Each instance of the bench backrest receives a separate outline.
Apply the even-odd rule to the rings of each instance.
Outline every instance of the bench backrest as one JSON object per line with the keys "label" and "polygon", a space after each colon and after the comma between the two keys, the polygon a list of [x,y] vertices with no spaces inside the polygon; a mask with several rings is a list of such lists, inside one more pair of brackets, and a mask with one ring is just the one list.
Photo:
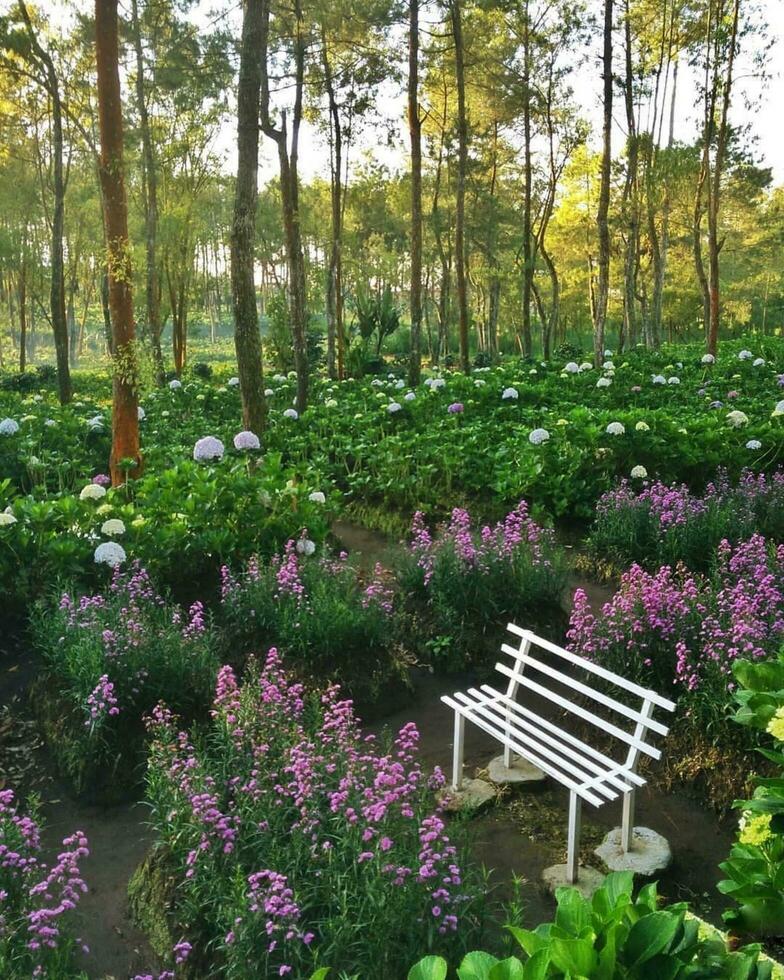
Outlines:
{"label": "bench backrest", "polygon": [[[670,712],[675,711],[675,704],[662,696],[544,639],[511,623],[506,627],[516,642],[515,646],[503,643],[501,650],[511,658],[511,665],[496,663],[496,670],[508,679],[507,696],[514,700],[520,687],[526,688],[616,739],[627,747],[625,766],[634,769],[641,753],[658,760],[662,753],[647,740],[651,733],[666,735],[669,729],[652,717],[657,707]],[[625,703],[597,688],[564,672],[560,668],[568,665],[587,674],[586,680],[594,678],[614,686],[627,695],[635,706]],[[603,718],[588,707],[553,689],[554,685],[561,685],[584,699],[589,699],[609,710]],[[540,658],[539,649],[561,658],[556,667],[546,663]]]}

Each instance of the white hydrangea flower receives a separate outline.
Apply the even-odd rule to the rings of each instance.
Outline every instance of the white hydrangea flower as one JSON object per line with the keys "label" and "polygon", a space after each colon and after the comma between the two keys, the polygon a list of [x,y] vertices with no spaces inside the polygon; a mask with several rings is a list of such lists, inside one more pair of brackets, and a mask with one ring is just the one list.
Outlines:
{"label": "white hydrangea flower", "polygon": [[111,537],[119,536],[125,533],[126,529],[124,522],[118,518],[111,518],[103,522],[101,529],[101,533],[106,536]]}
{"label": "white hydrangea flower", "polygon": [[571,361],[566,363],[564,367],[564,371],[569,374],[574,374],[579,373],[580,367],[577,362]]}
{"label": "white hydrangea flower", "polygon": [[606,358],[610,358],[614,355],[613,354],[612,350],[608,349],[604,350],[604,357]]}
{"label": "white hydrangea flower", "polygon": [[326,504],[326,497],[324,493],[320,491],[314,491],[309,494],[308,500],[312,502],[322,504]]}
{"label": "white hydrangea flower", "polygon": [[107,492],[103,486],[95,483],[89,483],[83,487],[79,495],[81,500],[97,500],[103,498]]}
{"label": "white hydrangea flower", "polygon": [[603,369],[607,371],[614,371],[615,367],[613,361],[607,360],[602,365]]}
{"label": "white hydrangea flower", "polygon": [[779,416],[784,415],[784,400],[780,400],[776,405],[774,410],[772,414],[775,418]]}
{"label": "white hydrangea flower", "polygon": [[287,380],[285,375],[278,373],[273,376],[273,381],[280,383],[284,382]]}
{"label": "white hydrangea flower", "polygon": [[738,353],[738,359],[743,360],[750,360],[753,356],[752,352],[744,349]]}
{"label": "white hydrangea flower", "polygon": [[586,361],[581,363],[579,367],[580,372],[592,370],[593,366],[591,363]]}
{"label": "white hydrangea flower", "polygon": [[264,394],[266,398],[270,398],[274,396],[275,392],[275,390],[271,388],[266,388],[264,392]]}
{"label": "white hydrangea flower", "polygon": [[223,457],[225,449],[224,445],[218,438],[211,436],[206,436],[196,442],[193,451],[193,459],[198,462],[216,460],[220,461]]}
{"label": "white hydrangea flower", "polygon": [[764,366],[766,363],[765,359],[761,357],[757,357],[753,362],[753,366],[756,367]]}
{"label": "white hydrangea flower", "polygon": [[617,436],[625,434],[625,426],[621,423],[617,421],[613,421],[607,425],[606,429],[606,433],[610,435]]}
{"label": "white hydrangea flower", "polygon": [[104,421],[101,415],[96,415],[87,420],[87,424],[91,432],[92,431],[101,431],[104,426]]}
{"label": "white hydrangea flower", "polygon": [[474,379],[474,386],[478,388],[486,385],[486,381],[483,379]]}
{"label": "white hydrangea flower", "polygon": [[325,407],[330,408],[337,407],[338,403],[336,399],[330,398],[325,401]]}
{"label": "white hydrangea flower", "polygon": [[8,417],[0,421],[0,435],[15,435],[19,430],[19,424],[13,419]]}
{"label": "white hydrangea flower", "polygon": [[416,395],[414,391],[408,391],[404,396],[404,401],[412,401],[416,399]]}
{"label": "white hydrangea flower", "polygon": [[672,376],[667,379],[667,383],[670,385],[678,385],[681,383],[679,378],[676,376]]}
{"label": "white hydrangea flower", "polygon": [[0,512],[0,527],[7,526],[17,523],[17,518],[10,511],[6,510],[7,511]]}
{"label": "white hydrangea flower", "polygon": [[536,368],[531,368],[528,373],[530,374],[528,375],[537,375],[538,373]]}
{"label": "white hydrangea flower", "polygon": [[387,410],[389,414],[394,414],[400,411],[403,407],[398,403],[393,401],[387,406]]}
{"label": "white hydrangea flower", "polygon": [[235,435],[233,439],[233,444],[236,450],[256,450],[260,449],[260,441],[257,435],[251,431],[243,430]]}
{"label": "white hydrangea flower", "polygon": [[597,388],[606,388],[610,386],[612,382],[610,378],[606,377],[602,377],[597,380],[596,385]]}
{"label": "white hydrangea flower", "polygon": [[516,388],[512,387],[508,387],[503,390],[502,395],[502,400],[516,400],[519,398],[519,394]]}
{"label": "white hydrangea flower", "polygon": [[394,387],[399,390],[405,387],[405,381],[402,379],[398,379],[395,384]]}
{"label": "white hydrangea flower", "polygon": [[297,552],[306,556],[312,556],[316,549],[315,543],[311,540],[307,538],[301,538],[297,540],[296,548]]}
{"label": "white hydrangea flower", "polygon": [[666,379],[662,374],[652,375],[652,383],[654,384],[661,385],[666,384]]}
{"label": "white hydrangea flower", "polygon": [[98,564],[105,564],[112,568],[116,567],[123,563],[126,559],[126,552],[119,543],[112,541],[100,543],[94,552],[94,561]]}
{"label": "white hydrangea flower", "polygon": [[550,434],[545,428],[535,428],[529,435],[529,441],[534,445],[539,445],[549,440],[550,438]]}
{"label": "white hydrangea flower", "polygon": [[630,474],[632,478],[637,479],[645,479],[648,475],[647,471],[645,467],[641,465],[635,465],[632,469]]}
{"label": "white hydrangea flower", "polygon": [[168,384],[169,389],[174,391],[175,390],[179,390],[182,388],[182,384],[180,380],[174,377]]}
{"label": "white hydrangea flower", "polygon": [[44,426],[48,427],[52,427],[56,425],[56,421],[53,419],[49,418],[44,421]]}
{"label": "white hydrangea flower", "polygon": [[375,387],[379,387],[382,386],[383,382],[379,379],[377,378],[373,378],[371,382],[371,386]]}
{"label": "white hydrangea flower", "polygon": [[715,363],[715,356],[709,353],[707,353],[701,357],[701,364],[711,364]]}
{"label": "white hydrangea flower", "polygon": [[139,421],[143,421],[146,417],[146,410],[141,406],[137,406],[137,417]]}
{"label": "white hydrangea flower", "polygon": [[240,385],[240,379],[235,376],[232,377],[227,380],[227,385],[231,387],[236,387]]}
{"label": "white hydrangea flower", "polygon": [[299,416],[298,412],[293,408],[287,408],[283,413],[284,417],[294,420],[298,420]]}
{"label": "white hydrangea flower", "polygon": [[638,421],[635,426],[636,431],[646,432],[650,430],[650,426],[644,421]]}
{"label": "white hydrangea flower", "polygon": [[759,440],[753,439],[746,442],[746,448],[750,450],[758,450],[762,448],[762,444]]}
{"label": "white hydrangea flower", "polygon": [[728,413],[727,420],[732,427],[740,427],[747,424],[749,420],[747,415],[741,411],[735,410]]}

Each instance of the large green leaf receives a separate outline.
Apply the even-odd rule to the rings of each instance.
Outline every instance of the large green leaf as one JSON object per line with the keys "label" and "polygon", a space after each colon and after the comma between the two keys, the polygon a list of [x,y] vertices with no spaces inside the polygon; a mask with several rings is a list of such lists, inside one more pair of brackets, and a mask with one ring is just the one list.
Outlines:
{"label": "large green leaf", "polygon": [[652,913],[639,919],[631,929],[624,947],[624,958],[628,967],[636,967],[646,962],[667,948],[674,938],[680,926],[681,916],[667,911],[661,911]]}
{"label": "large green leaf", "polygon": [[424,958],[414,965],[410,970],[408,974],[407,980],[446,980],[448,969],[447,963],[442,957],[432,955]]}

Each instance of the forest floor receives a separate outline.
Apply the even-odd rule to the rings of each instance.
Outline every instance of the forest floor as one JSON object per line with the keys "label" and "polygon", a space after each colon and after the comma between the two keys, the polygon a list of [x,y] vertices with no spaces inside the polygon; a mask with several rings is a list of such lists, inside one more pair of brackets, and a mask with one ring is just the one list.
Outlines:
{"label": "forest floor", "polygon": [[[0,787],[12,787],[22,799],[34,792],[40,799],[46,852],[55,854],[63,837],[78,829],[87,835],[91,852],[82,869],[90,889],[79,906],[78,932],[90,951],[81,964],[91,980],[120,980],[155,971],[156,957],[143,934],[133,924],[128,913],[127,883],[151,844],[151,836],[142,802],[101,808],[75,799],[58,779],[36,725],[27,693],[35,674],[35,663],[22,641],[10,649],[0,650]],[[498,904],[520,901],[526,926],[551,919],[555,903],[539,881],[544,867],[565,860],[567,792],[547,783],[539,790],[503,791],[495,804],[470,821],[472,855],[490,871],[491,902]],[[719,925],[722,900],[715,886],[721,876],[717,864],[727,856],[733,840],[733,827],[702,804],[679,793],[662,793],[648,786],[638,794],[637,824],[654,828],[670,840],[674,856],[672,866],[659,877],[661,891],[669,901],[688,900],[696,913]],[[453,713],[439,701],[441,695],[468,687],[475,680],[465,675],[437,676],[420,667],[413,671],[411,699],[405,706],[368,726],[368,731],[396,730],[413,721],[421,733],[420,752],[424,767],[439,765],[448,774],[451,755]],[[364,565],[393,559],[397,546],[387,536],[341,520],[332,528],[338,541]],[[611,804],[598,810],[586,806],[583,812],[583,861],[593,862],[592,850],[619,821],[619,807]],[[481,772],[498,749],[491,738],[469,725],[466,729],[466,773]],[[567,605],[576,586],[584,589],[596,609],[609,599],[612,590],[574,574],[563,598]]]}

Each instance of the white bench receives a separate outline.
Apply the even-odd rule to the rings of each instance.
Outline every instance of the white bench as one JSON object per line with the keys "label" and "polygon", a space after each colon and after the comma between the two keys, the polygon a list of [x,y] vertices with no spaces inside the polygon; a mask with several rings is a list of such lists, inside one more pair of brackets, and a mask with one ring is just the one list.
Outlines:
{"label": "white bench", "polygon": [[[673,712],[675,703],[527,631],[509,623],[507,629],[515,638],[517,645],[502,644],[502,651],[511,658],[511,666],[497,662],[496,669],[508,682],[504,692],[487,684],[440,699],[455,711],[452,789],[459,793],[463,783],[464,729],[466,719],[501,743],[504,749],[504,766],[511,768],[514,756],[520,756],[570,790],[566,879],[573,884],[577,881],[582,800],[598,807],[623,795],[621,845],[625,853],[632,849],[635,790],[647,782],[636,770],[641,753],[658,760],[662,753],[647,740],[651,734],[666,735],[669,728],[652,718],[655,707]],[[605,736],[612,736],[621,751],[619,761],[592,747],[558,724],[516,702],[517,694],[521,686],[560,707],[566,713],[597,728]],[[632,707],[570,675],[575,669],[587,673],[586,681],[600,679],[619,688],[636,706]],[[612,722],[552,689],[554,682],[612,711]],[[531,647],[537,647],[566,661],[573,669],[569,675],[531,655]]]}

